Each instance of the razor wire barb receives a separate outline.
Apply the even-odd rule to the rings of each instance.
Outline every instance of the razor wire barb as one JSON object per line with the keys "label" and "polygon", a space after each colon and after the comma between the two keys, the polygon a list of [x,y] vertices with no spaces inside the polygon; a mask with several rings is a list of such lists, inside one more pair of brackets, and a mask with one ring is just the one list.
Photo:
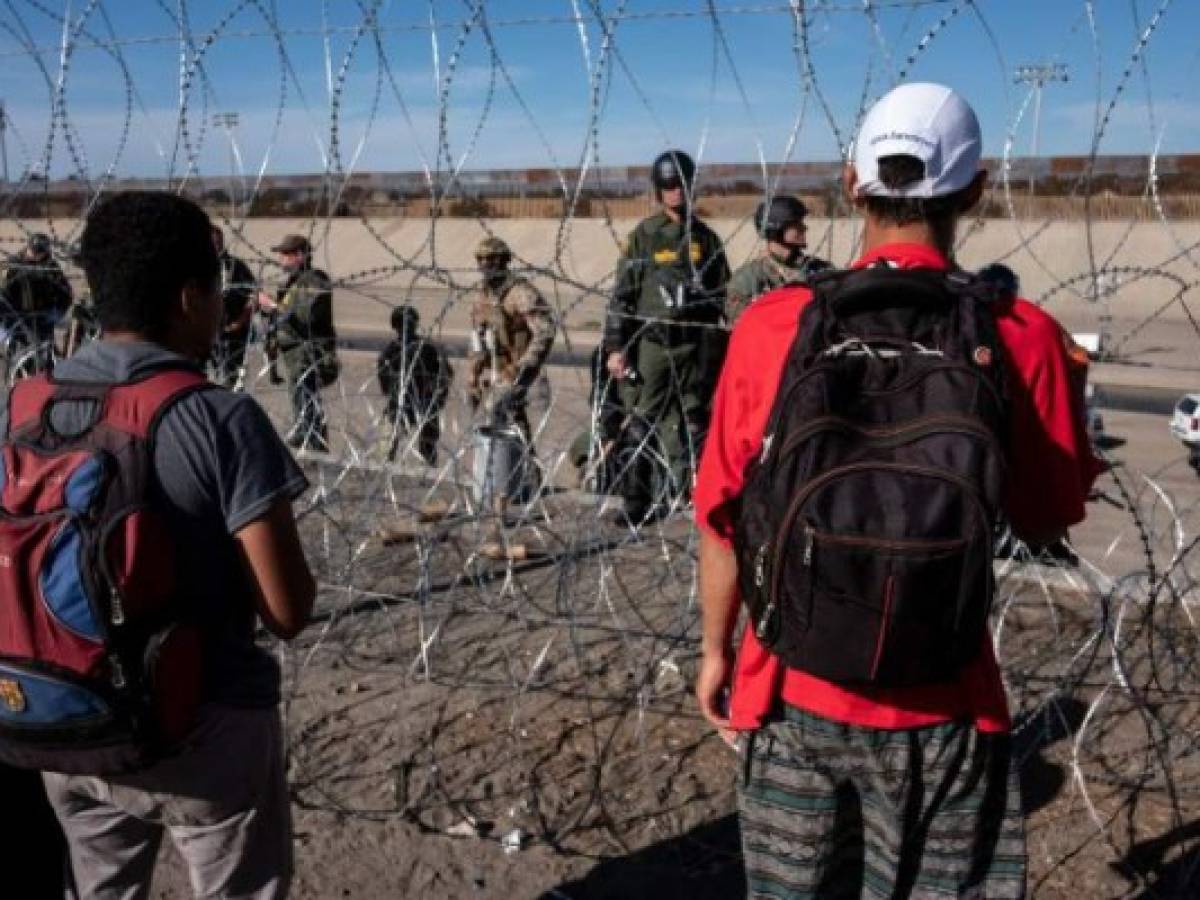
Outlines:
{"label": "razor wire barb", "polygon": [[[286,224],[253,214],[284,189],[276,168],[292,142],[313,148],[303,212],[290,216],[333,277],[338,324],[347,340],[341,377],[323,392],[331,452],[300,454],[314,487],[299,504],[302,533],[322,588],[309,633],[280,654],[285,669],[294,797],[300,806],[370,819],[403,818],[430,832],[516,827],[560,849],[612,853],[678,834],[731,796],[731,769],[701,764],[713,742],[689,698],[698,640],[695,540],[686,500],[663,474],[655,482],[664,516],[636,533],[605,518],[620,502],[606,493],[639,451],[667,465],[652,439],[622,454],[604,439],[604,392],[589,374],[622,238],[649,205],[629,171],[619,99],[659,143],[698,150],[698,205],[710,205],[735,267],[757,247],[749,209],[782,191],[819,134],[826,152],[843,159],[867,107],[897,80],[919,77],[945,47],[969,34],[995,59],[994,89],[1006,99],[1003,146],[986,207],[960,227],[958,252],[1009,261],[1036,288],[1031,299],[1105,337],[1115,361],[1138,362],[1165,336],[1196,346],[1200,234],[1163,187],[1161,144],[1170,118],[1151,79],[1164,30],[1181,3],[1131,1],[1119,40],[1102,39],[1098,4],[1076,0],[1050,63],[1083,53],[1073,73],[1095,91],[1081,165],[1060,177],[1061,210],[1033,201],[1017,146],[1035,97],[1010,85],[1015,39],[989,0],[821,0],[751,3],[573,0],[529,6],[472,0],[411,4],[400,18],[381,0],[314,4],[303,19],[270,0],[146,0],[135,29],[126,3],[2,0],[0,60],[40,102],[0,107],[17,177],[0,185],[0,248],[11,252],[33,232],[47,231],[78,289],[83,278],[69,260],[85,213],[133,174],[155,172],[159,186],[201,197],[265,289],[282,281],[269,249]],[[1199,506],[1181,456],[1139,470],[1116,449],[1071,549],[1073,565],[1017,549],[1001,561],[992,630],[1014,712],[1019,756],[1028,768],[1046,755],[1070,776],[1054,803],[1085,814],[1082,826],[1057,834],[1052,819],[1031,818],[1032,892],[1051,897],[1089,865],[1112,864],[1132,891],[1200,892],[1199,856],[1182,837],[1166,854],[1181,860],[1170,885],[1138,862],[1148,842],[1183,831],[1200,812]],[[510,241],[515,265],[553,305],[557,332],[548,373],[529,393],[530,437],[518,461],[544,485],[508,512],[500,562],[480,552],[498,521],[477,494],[481,422],[463,398],[474,241],[493,235]],[[419,308],[422,334],[446,353],[455,372],[447,399],[407,414],[381,393],[374,362],[394,306]],[[1104,218],[1096,167],[1134,90],[1148,123],[1139,195],[1125,223]],[[699,125],[679,126],[675,100],[645,71],[645,29],[685,28],[701,41],[687,60]],[[525,167],[540,172],[533,225],[502,215],[499,201],[526,197],[483,190],[494,126],[507,115]],[[793,95],[772,109],[780,140],[767,137],[761,97],[778,89],[746,60],[745,24],[766,24],[782,50]],[[809,228],[812,249],[845,264],[859,240],[855,216],[828,186],[810,190],[827,201]],[[253,341],[234,383],[261,401],[282,432],[292,427],[291,410],[259,342]],[[754,194],[734,209],[707,168],[732,119],[744,137],[737,153]],[[404,144],[416,173],[402,182],[380,181],[384,205],[365,209],[359,179],[373,152]],[[51,352],[10,330],[0,345],[6,381]],[[234,118],[214,119],[231,94],[253,97],[259,134],[240,143]],[[552,38],[578,55],[567,68],[540,72],[527,44]],[[538,76],[576,84],[577,109],[539,105]],[[851,32],[870,49],[849,91],[836,39]],[[227,54],[252,54],[265,62],[248,91]],[[430,416],[441,420],[434,460],[422,456],[421,433]],[[420,389],[414,361],[400,364],[398,396]],[[1066,225],[1085,250],[1074,267],[1063,260]],[[578,473],[567,449],[577,437],[587,450]],[[80,202],[65,212],[58,193],[66,183]],[[104,118],[92,113],[96,90],[105,90]],[[157,81],[175,88],[165,110]],[[225,140],[236,163],[221,171]]]}

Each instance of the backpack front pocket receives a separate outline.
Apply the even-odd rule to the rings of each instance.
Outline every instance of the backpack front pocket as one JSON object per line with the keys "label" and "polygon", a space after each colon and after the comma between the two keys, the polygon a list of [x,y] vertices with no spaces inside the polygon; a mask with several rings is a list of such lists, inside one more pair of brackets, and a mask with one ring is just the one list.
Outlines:
{"label": "backpack front pocket", "polygon": [[918,652],[923,647],[948,646],[954,635],[967,540],[905,540],[826,533],[806,525],[799,551],[789,555],[786,565],[795,573],[787,579],[780,605],[781,632],[800,635],[807,672],[835,682],[897,685],[935,680],[945,667],[947,655]]}

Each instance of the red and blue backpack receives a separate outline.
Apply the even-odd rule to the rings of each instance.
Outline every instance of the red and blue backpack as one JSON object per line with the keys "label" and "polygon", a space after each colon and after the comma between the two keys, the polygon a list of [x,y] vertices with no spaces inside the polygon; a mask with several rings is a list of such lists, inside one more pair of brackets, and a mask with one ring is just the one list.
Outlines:
{"label": "red and blue backpack", "polygon": [[[163,413],[181,396],[208,386],[200,371],[181,367],[157,371],[137,381],[114,384],[57,381],[45,374],[19,382],[9,394],[8,431],[0,443],[0,761],[17,766],[69,773],[106,775],[139,770],[170,751],[190,730],[201,695],[201,636],[180,605],[175,584],[174,541],[160,512],[153,462],[154,432]],[[51,412],[60,403],[83,404],[83,430],[67,434],[57,432]]]}

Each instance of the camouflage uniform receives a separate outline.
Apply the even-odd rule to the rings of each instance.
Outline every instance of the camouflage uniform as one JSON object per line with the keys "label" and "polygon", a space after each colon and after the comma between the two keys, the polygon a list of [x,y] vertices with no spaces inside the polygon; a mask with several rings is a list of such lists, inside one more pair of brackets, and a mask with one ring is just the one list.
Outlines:
{"label": "camouflage uniform", "polygon": [[786,265],[769,253],[763,255],[742,265],[732,276],[727,289],[727,317],[731,326],[751,302],[763,294],[786,285],[802,285],[807,283],[810,276],[831,266],[825,261],[815,257],[804,257],[800,265],[795,267]]}
{"label": "camouflage uniform", "polygon": [[[708,413],[708,385],[720,363],[708,354],[719,329],[688,327],[695,324],[716,325],[721,321],[725,286],[730,274],[720,237],[695,216],[678,222],[661,212],[642,221],[629,236],[618,264],[615,287],[605,326],[604,343],[607,353],[622,351],[638,378],[622,380],[622,401],[632,414],[626,439],[638,447],[653,435],[667,458],[677,490],[686,488],[693,455],[698,453]],[[625,484],[627,507],[641,508],[650,502],[649,473],[643,465]]]}
{"label": "camouflage uniform", "polygon": [[509,273],[496,288],[482,281],[474,291],[471,309],[472,340],[468,362],[469,394],[473,407],[482,406],[496,416],[509,415],[528,439],[529,427],[526,412],[526,392],[538,377],[551,349],[555,333],[554,315],[545,300],[527,279]]}
{"label": "camouflage uniform", "polygon": [[337,377],[336,335],[332,313],[332,284],[325,271],[306,266],[292,273],[277,293],[276,338],[280,355],[283,361],[294,415],[293,443],[315,444],[319,450],[327,442],[327,428],[320,392],[321,387],[332,383]]}

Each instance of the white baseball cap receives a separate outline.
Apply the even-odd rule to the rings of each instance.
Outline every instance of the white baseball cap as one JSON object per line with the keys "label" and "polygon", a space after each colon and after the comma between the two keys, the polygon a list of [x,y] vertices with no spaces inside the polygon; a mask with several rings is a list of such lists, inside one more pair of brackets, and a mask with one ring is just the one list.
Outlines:
{"label": "white baseball cap", "polygon": [[[942,196],[967,187],[978,172],[982,149],[981,132],[977,117],[968,103],[950,88],[934,83],[911,83],[898,86],[878,100],[865,116],[854,146],[853,157],[858,179],[856,193],[860,196],[927,198]],[[925,163],[925,178],[899,189],[888,188],[878,179],[878,159],[894,155],[911,155]]]}

